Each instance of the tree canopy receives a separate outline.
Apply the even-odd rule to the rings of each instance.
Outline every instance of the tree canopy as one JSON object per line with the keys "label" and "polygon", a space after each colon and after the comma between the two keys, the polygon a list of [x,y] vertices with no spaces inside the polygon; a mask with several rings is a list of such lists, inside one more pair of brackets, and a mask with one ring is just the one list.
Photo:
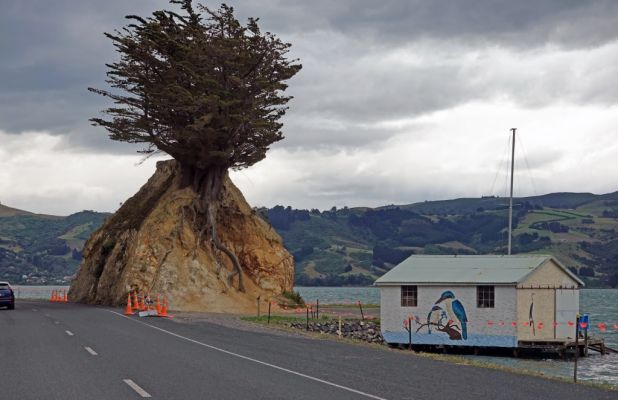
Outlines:
{"label": "tree canopy", "polygon": [[302,68],[296,59],[285,58],[291,45],[283,42],[271,33],[261,31],[256,18],[249,18],[245,27],[235,18],[233,8],[223,4],[216,11],[199,4],[195,10],[192,0],[170,0],[181,7],[182,13],[166,10],[157,11],[147,18],[131,15],[126,17],[131,22],[121,29],[105,35],[112,40],[121,57],[118,61],[108,64],[107,83],[111,86],[110,90],[89,88],[89,90],[112,99],[116,105],[103,111],[110,119],[92,118],[93,124],[105,127],[113,140],[146,144],[141,153],[148,154],[161,151],[172,156],[184,166],[200,170],[248,167],[263,159],[271,144],[283,138],[280,119],[285,113],[290,96],[285,96],[286,82]]}

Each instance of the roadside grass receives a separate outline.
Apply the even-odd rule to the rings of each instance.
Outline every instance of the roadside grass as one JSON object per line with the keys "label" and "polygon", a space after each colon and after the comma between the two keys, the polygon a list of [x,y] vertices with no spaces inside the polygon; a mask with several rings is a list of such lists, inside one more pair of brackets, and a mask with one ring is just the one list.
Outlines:
{"label": "roadside grass", "polygon": [[[289,316],[271,315],[270,320],[270,324],[279,325],[286,325],[292,323],[306,322],[306,317],[296,316]],[[255,316],[244,316],[240,318],[241,320],[260,324],[264,325],[268,324],[268,316],[263,315],[259,317]],[[325,321],[329,318],[323,317]],[[310,319],[310,321],[315,321],[314,319]]]}

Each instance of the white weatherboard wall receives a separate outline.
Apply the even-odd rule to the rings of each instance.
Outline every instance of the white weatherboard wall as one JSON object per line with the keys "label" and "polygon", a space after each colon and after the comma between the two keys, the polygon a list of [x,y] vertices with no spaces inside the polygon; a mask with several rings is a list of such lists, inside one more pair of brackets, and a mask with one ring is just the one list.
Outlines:
{"label": "white weatherboard wall", "polygon": [[[381,328],[384,339],[389,343],[408,343],[408,333],[404,327],[404,321],[411,314],[413,318],[412,329],[412,342],[418,344],[470,346],[517,347],[517,328],[511,325],[511,321],[517,321],[517,294],[515,286],[495,286],[495,308],[477,308],[477,287],[473,285],[417,285],[418,302],[416,307],[401,307],[401,285],[385,285],[380,287],[381,299]],[[447,290],[452,292],[457,300],[463,305],[468,320],[467,327],[467,339],[451,339],[447,333],[438,331],[434,327],[430,334],[426,325],[428,319],[428,315],[434,305]],[[421,328],[417,334],[416,329]]]}
{"label": "white weatherboard wall", "polygon": [[[551,260],[539,267],[529,276],[518,284],[518,320],[521,322],[518,327],[518,341],[538,341],[552,339],[566,339],[575,337],[575,327],[576,315],[579,309],[579,296],[578,283]],[[573,288],[571,289],[557,289],[559,288]]]}
{"label": "white weatherboard wall", "polygon": [[556,329],[556,337],[561,338],[568,338],[575,339],[575,325],[569,325],[569,321],[571,322],[576,321],[576,316],[579,311],[579,289],[560,289],[556,291],[556,320],[557,324]]}

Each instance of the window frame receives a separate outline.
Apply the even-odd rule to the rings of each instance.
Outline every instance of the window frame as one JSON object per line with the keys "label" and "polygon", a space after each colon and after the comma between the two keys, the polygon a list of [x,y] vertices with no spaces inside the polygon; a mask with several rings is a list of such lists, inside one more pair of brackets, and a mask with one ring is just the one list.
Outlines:
{"label": "window frame", "polygon": [[418,285],[400,285],[400,301],[401,307],[418,307]]}
{"label": "window frame", "polygon": [[495,308],[495,285],[477,285],[477,308]]}

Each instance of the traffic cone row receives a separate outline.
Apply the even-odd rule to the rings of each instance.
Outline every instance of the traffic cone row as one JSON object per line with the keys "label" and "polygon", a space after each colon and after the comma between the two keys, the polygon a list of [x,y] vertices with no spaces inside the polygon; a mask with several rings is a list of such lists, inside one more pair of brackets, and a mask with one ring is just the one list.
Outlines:
{"label": "traffic cone row", "polygon": [[50,302],[62,302],[64,303],[68,302],[68,298],[67,291],[65,290],[51,290]]}
{"label": "traffic cone row", "polygon": [[[127,295],[127,304],[125,310],[125,315],[133,315],[135,311],[150,311],[151,307],[150,294],[139,295],[135,292],[129,292]],[[160,301],[160,296],[158,295],[155,303],[154,310],[156,310],[158,316],[165,317],[169,317],[167,312],[168,308],[168,302],[167,297],[164,297],[163,302]]]}

